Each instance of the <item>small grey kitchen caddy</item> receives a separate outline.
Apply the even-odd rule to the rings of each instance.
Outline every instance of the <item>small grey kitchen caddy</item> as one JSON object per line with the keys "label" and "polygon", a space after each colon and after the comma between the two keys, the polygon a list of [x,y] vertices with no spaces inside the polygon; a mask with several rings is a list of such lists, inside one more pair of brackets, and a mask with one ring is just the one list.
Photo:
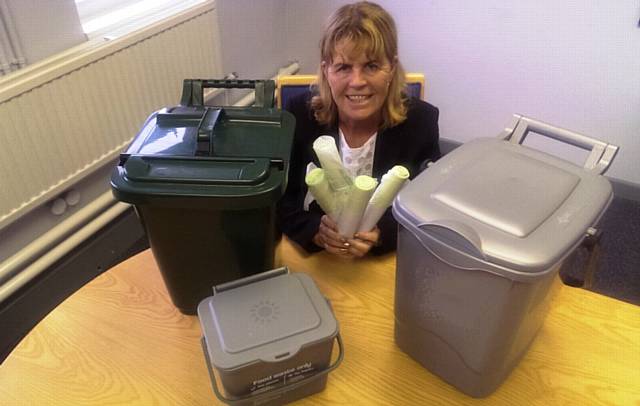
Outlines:
{"label": "small grey kitchen caddy", "polygon": [[[289,273],[288,268],[279,268],[216,286],[212,297],[204,299],[197,308],[203,334],[202,343],[215,394],[220,400],[233,405],[273,405],[287,403],[320,391],[325,388],[329,372],[335,369],[343,359],[343,353],[338,324],[329,303],[308,275],[301,273]],[[340,352],[334,363],[330,365],[334,340],[338,341]],[[216,383],[216,374],[224,390],[224,395]]]}

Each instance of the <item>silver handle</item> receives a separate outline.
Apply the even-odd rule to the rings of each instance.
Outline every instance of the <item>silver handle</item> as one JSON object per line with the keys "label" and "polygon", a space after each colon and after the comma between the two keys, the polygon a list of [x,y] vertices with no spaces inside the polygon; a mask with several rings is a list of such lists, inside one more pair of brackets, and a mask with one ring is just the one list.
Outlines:
{"label": "silver handle", "polygon": [[286,392],[294,390],[328,374],[334,370],[340,365],[344,358],[344,352],[343,343],[340,335],[338,332],[335,338],[339,347],[339,353],[337,358],[334,363],[325,369],[294,383],[289,384],[257,394],[251,394],[236,398],[228,398],[224,397],[218,388],[212,363],[210,359],[205,337],[201,337],[201,342],[209,375],[214,393],[219,400],[229,405],[235,405],[244,404],[249,401],[254,402],[251,404],[260,404],[261,400],[276,397]]}
{"label": "silver handle", "polygon": [[514,120],[504,132],[502,137],[516,144],[522,144],[527,135],[531,131],[548,137],[586,150],[591,151],[584,165],[585,169],[592,171],[598,174],[604,174],[609,167],[618,150],[618,146],[594,139],[578,133],[551,125],[528,117],[518,115],[514,115]]}
{"label": "silver handle", "polygon": [[285,266],[283,267],[274,269],[235,280],[217,285],[213,287],[213,294],[221,293],[221,292],[264,280],[275,277],[288,274],[289,272],[288,268]]}
{"label": "silver handle", "polygon": [[431,236],[445,244],[452,246],[478,259],[487,260],[482,249],[482,242],[477,232],[471,227],[461,222],[453,220],[438,220],[418,225],[418,228],[427,231]]}

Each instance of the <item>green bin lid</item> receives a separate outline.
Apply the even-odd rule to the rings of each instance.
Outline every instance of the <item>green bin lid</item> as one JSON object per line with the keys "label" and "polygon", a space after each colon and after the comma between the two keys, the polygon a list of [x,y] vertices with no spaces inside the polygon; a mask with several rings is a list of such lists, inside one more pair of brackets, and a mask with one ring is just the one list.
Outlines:
{"label": "green bin lid", "polygon": [[288,112],[272,108],[252,107],[235,108],[231,107],[218,108],[198,106],[178,106],[159,110],[150,116],[140,132],[120,158],[120,162],[114,170],[111,181],[114,194],[121,201],[136,204],[150,203],[155,205],[189,207],[197,206],[214,207],[220,204],[234,208],[258,207],[275,202],[282,194],[286,186],[287,173],[295,122],[294,117]]}

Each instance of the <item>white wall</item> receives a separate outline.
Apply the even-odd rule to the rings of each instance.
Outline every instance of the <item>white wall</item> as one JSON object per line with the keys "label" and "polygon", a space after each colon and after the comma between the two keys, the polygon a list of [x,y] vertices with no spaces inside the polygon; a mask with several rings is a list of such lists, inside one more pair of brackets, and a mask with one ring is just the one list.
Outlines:
{"label": "white wall", "polygon": [[[394,17],[398,26],[400,41],[400,58],[407,70],[426,73],[427,81],[427,99],[440,108],[441,136],[461,141],[481,136],[495,136],[507,123],[512,113],[519,113],[619,145],[621,150],[607,175],[640,184],[640,29],[637,24],[640,16],[640,4],[635,0],[600,1],[596,0],[538,0],[487,0],[480,2],[457,0],[378,0]],[[290,59],[298,59],[302,65],[302,73],[314,73],[318,59],[318,43],[323,22],[334,9],[348,2],[339,0],[287,0],[287,47]],[[565,148],[555,147],[556,153],[565,154]]]}
{"label": "white wall", "polygon": [[285,12],[286,2],[282,0],[216,0],[216,7],[218,8],[221,37],[222,67],[224,73],[237,72],[240,79],[261,79],[268,78],[276,74],[278,69],[288,63],[285,41]]}

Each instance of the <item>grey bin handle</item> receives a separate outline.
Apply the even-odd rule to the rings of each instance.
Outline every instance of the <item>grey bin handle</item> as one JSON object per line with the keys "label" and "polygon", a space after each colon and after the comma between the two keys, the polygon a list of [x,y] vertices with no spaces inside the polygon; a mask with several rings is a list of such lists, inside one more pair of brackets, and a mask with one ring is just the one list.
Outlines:
{"label": "grey bin handle", "polygon": [[427,223],[419,224],[418,228],[427,232],[440,241],[452,247],[479,259],[486,260],[485,256],[482,249],[482,242],[477,232],[471,227],[461,222],[453,220],[438,220]]}
{"label": "grey bin handle", "polygon": [[289,269],[285,266],[283,267],[277,268],[235,280],[214,286],[213,287],[213,294],[221,293],[221,292],[243,286],[256,282],[283,275],[289,274]]}
{"label": "grey bin handle", "polygon": [[279,395],[305,385],[329,373],[337,368],[343,360],[344,356],[344,350],[342,340],[339,332],[335,338],[339,347],[339,355],[335,362],[327,368],[313,375],[291,384],[288,384],[275,389],[251,395],[231,399],[223,396],[219,390],[216,381],[215,376],[211,362],[209,358],[206,342],[204,337],[200,340],[203,350],[208,371],[211,379],[213,391],[219,400],[229,405],[234,405],[251,400],[255,402],[263,398],[268,398]]}
{"label": "grey bin handle", "polygon": [[532,131],[548,137],[583,149],[591,151],[584,165],[584,168],[597,174],[603,175],[609,167],[618,150],[618,146],[594,139],[578,133],[551,125],[534,119],[519,115],[514,114],[513,120],[500,136],[502,138],[516,144],[522,144],[528,133]]}

